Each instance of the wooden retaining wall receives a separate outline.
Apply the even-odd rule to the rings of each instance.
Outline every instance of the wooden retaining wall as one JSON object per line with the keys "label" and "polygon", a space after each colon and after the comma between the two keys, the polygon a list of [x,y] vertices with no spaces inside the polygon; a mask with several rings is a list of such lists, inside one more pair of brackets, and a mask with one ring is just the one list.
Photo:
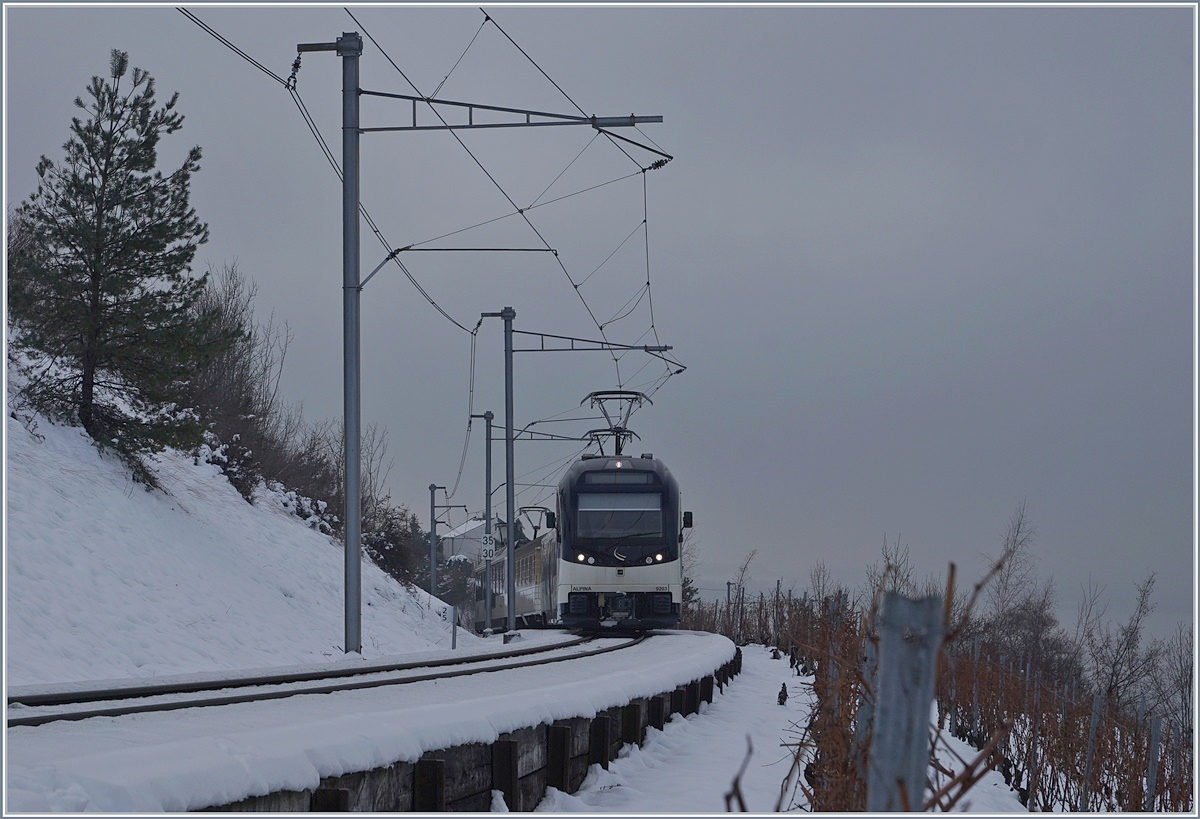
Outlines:
{"label": "wooden retaining wall", "polygon": [[742,668],[740,647],[732,660],[708,676],[657,695],[610,708],[591,718],[578,717],[521,729],[502,735],[491,745],[473,744],[426,752],[417,762],[399,762],[383,768],[323,779],[315,790],[284,791],[203,809],[208,811],[309,812],[371,811],[376,812],[431,812],[452,811],[489,812],[493,790],[501,791],[510,811],[533,811],[550,786],[571,794],[579,789],[592,763],[607,768],[624,744],[642,745],[649,725],[660,729],[673,713],[688,715],[699,712],[700,701],[711,703],[716,690],[722,690]]}

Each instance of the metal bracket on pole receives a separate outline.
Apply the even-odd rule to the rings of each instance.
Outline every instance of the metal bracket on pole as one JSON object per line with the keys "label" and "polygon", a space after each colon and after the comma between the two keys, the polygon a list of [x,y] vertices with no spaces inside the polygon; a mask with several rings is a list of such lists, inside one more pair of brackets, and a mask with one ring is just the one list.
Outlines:
{"label": "metal bracket on pole", "polygon": [[588,351],[640,351],[648,353],[677,368],[674,374],[679,374],[686,370],[685,366],[663,354],[672,350],[672,345],[628,345],[604,341],[591,340],[530,331],[514,331],[517,335],[537,337],[539,341],[539,347],[517,348],[513,352],[565,352]]}
{"label": "metal bracket on pole", "polygon": [[[490,540],[492,533],[492,489],[491,485],[492,473],[492,452],[491,454],[493,412],[489,410],[481,415],[471,415],[471,418],[482,418],[486,420],[487,426],[485,457],[485,534]],[[485,629],[491,629],[492,607],[492,587],[491,568],[492,558],[489,554],[485,559],[484,583],[485,587]]]}
{"label": "metal bracket on pole", "polygon": [[[663,123],[662,115],[638,116],[633,114],[606,117],[574,115],[439,99],[397,93],[363,90],[363,95],[411,102],[412,111],[412,125],[378,127],[363,129],[369,131],[463,130],[467,129],[575,125],[586,125],[598,130],[610,128],[634,127],[640,124]],[[416,125],[418,105],[425,105],[434,110],[440,107],[466,111],[467,119],[465,123],[449,124],[438,114],[440,122],[435,125]],[[475,122],[475,112],[487,112],[493,115],[510,115],[516,118],[511,121]],[[667,157],[658,150],[654,152]]]}
{"label": "metal bracket on pole", "polygon": [[513,376],[513,332],[512,323],[517,312],[511,307],[505,307],[502,311],[495,313],[482,313],[481,317],[500,317],[504,322],[505,354],[505,390],[506,432],[505,436],[506,484],[506,548],[507,630],[511,632],[515,629],[515,567],[514,563],[515,533],[515,473],[513,447],[514,436],[513,427],[513,403],[514,399]]}
{"label": "metal bracket on pole", "polygon": [[437,489],[446,489],[431,483],[428,488],[430,492],[430,523],[429,554],[430,578],[429,593],[431,597],[437,598],[436,572],[436,527],[437,523],[436,516],[435,493]]}
{"label": "metal bracket on pole", "polygon": [[461,508],[465,510],[466,506],[449,504],[437,505],[435,501],[435,491],[439,489],[444,491],[447,487],[429,484],[430,496],[430,580],[429,592],[432,597],[437,598],[437,577],[436,554],[437,539],[436,535],[437,517],[437,510],[444,509]]}

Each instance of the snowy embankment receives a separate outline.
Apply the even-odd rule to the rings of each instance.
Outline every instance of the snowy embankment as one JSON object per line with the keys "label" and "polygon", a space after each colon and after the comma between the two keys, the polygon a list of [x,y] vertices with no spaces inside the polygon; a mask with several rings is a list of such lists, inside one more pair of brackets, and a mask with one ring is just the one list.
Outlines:
{"label": "snowy embankment", "polygon": [[[261,490],[251,506],[212,465],[169,450],[154,459],[164,491],[150,491],[133,482],[117,458],[100,456],[82,430],[37,420],[32,432],[11,416],[6,419],[6,683],[12,685],[136,677],[331,661],[344,658],[343,556],[336,541],[313,530],[288,509],[296,502],[284,493]],[[425,593],[403,587],[369,562],[362,563],[362,657],[369,658],[450,647],[451,631]],[[460,630],[459,640],[469,645],[479,639]]]}

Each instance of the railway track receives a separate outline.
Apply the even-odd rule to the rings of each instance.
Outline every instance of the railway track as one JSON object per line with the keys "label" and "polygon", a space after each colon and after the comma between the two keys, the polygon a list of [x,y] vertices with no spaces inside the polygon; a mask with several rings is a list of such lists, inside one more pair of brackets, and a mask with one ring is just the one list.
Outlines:
{"label": "railway track", "polygon": [[166,684],[142,684],[8,696],[7,727],[36,726],[57,722],[273,700],[307,694],[324,694],[426,681],[568,661],[617,651],[643,642],[645,635],[620,638],[579,637],[563,643],[543,644],[481,655],[446,658],[432,661],[380,664],[331,669]]}

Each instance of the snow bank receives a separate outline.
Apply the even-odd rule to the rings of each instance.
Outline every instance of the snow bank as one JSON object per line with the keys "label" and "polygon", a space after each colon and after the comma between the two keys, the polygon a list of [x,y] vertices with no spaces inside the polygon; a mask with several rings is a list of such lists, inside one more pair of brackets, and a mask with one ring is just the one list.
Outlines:
{"label": "snow bank", "polygon": [[[100,455],[81,429],[54,425],[40,418],[32,433],[18,419],[6,418],[6,683],[23,684],[133,677],[344,660],[343,552],[336,541],[311,529],[285,507],[283,495],[264,491],[249,505],[214,466],[170,450],[153,459],[165,492],[149,491],[132,481],[116,457]],[[407,589],[365,560],[362,569],[362,656],[369,658],[450,647],[450,628],[426,593]],[[459,630],[464,649],[480,639]]]}

